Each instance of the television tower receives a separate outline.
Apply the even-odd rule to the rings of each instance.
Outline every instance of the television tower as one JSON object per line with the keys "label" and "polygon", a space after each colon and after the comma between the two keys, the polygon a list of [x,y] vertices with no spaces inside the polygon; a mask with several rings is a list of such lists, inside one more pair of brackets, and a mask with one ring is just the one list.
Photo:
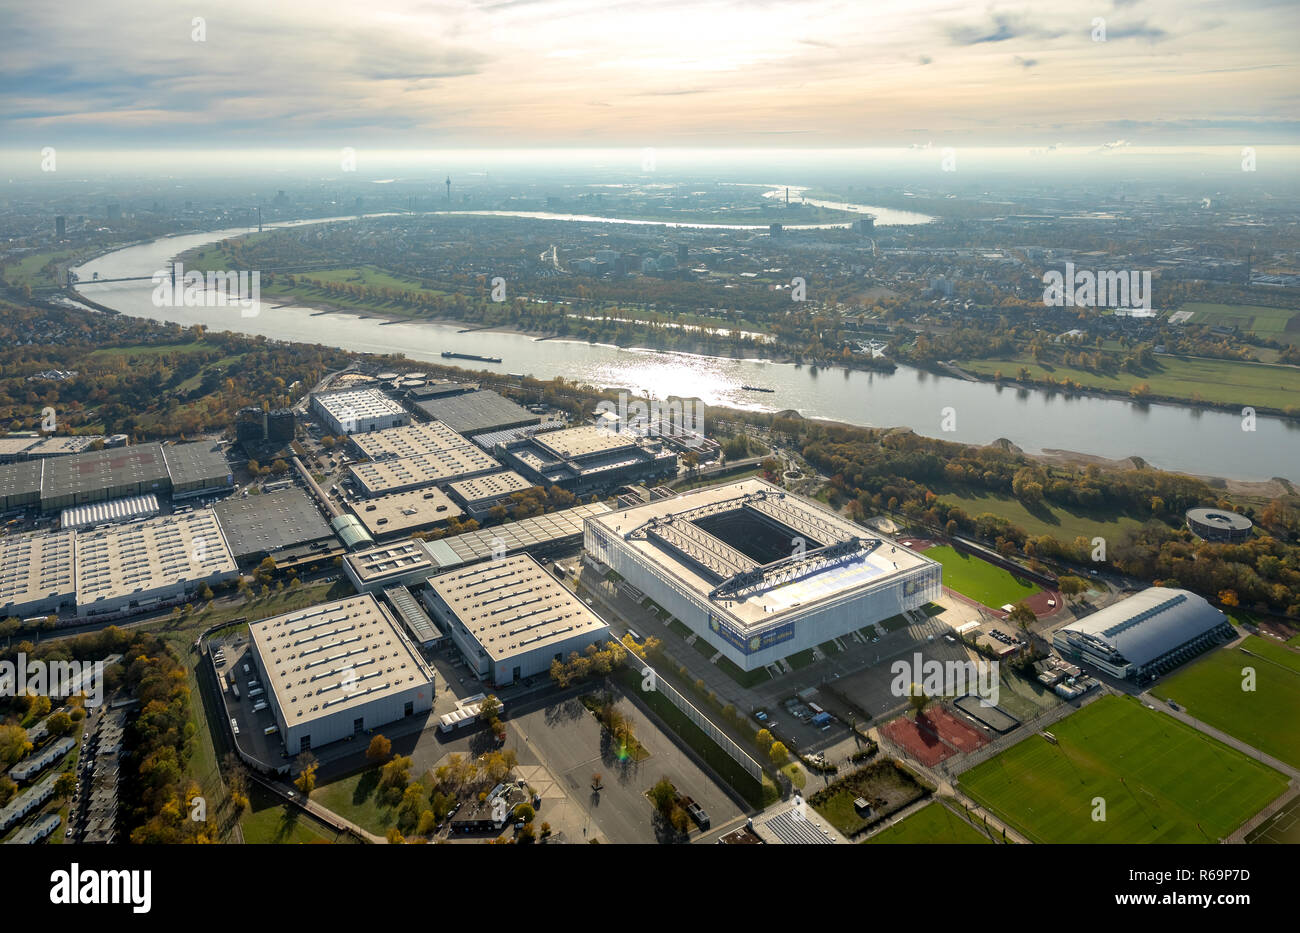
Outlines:
{"label": "television tower", "polygon": [[446,187],[446,192],[447,202],[449,206],[451,203],[451,195],[450,191],[451,187],[451,181],[449,176],[448,176],[445,183]]}

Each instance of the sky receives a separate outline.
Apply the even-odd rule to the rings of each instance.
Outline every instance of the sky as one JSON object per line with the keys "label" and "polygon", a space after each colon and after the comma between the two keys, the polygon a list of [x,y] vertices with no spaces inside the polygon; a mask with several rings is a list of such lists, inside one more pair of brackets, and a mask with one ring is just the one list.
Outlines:
{"label": "sky", "polygon": [[1118,0],[972,4],[925,0],[655,0],[372,0],[261,0],[36,3],[0,0],[0,146],[151,150],[290,148],[421,149],[556,147],[694,147],[1125,146],[1271,145],[1300,143],[1300,4],[1290,0]]}

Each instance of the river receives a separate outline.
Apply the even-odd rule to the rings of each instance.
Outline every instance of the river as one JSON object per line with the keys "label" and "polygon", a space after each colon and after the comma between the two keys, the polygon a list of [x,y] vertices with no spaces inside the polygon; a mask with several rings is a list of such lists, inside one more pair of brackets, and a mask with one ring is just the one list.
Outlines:
{"label": "river", "polygon": [[[258,307],[155,307],[149,281],[97,284],[90,281],[96,271],[104,279],[152,274],[184,251],[249,231],[242,228],[167,238],[110,252],[78,267],[79,289],[87,298],[130,316],[264,336],[280,340],[319,343],[361,352],[404,354],[411,359],[442,362],[442,350],[502,358],[502,364],[464,364],[494,372],[528,374],[544,380],[557,376],[603,387],[616,387],[660,397],[670,394],[701,398],[708,404],[763,411],[795,409],[805,416],[872,426],[907,426],[924,435],[980,445],[1004,437],[1031,453],[1054,448],[1116,458],[1138,455],[1158,468],[1243,480],[1300,479],[1300,426],[1277,418],[1259,417],[1255,431],[1244,431],[1236,414],[1160,404],[1142,405],[1123,400],[1057,394],[970,382],[903,367],[891,375],[786,364],[617,347],[491,331],[457,333],[458,326],[423,322],[384,323],[380,318],[344,313],[319,314],[305,307],[273,307],[269,300]],[[772,393],[747,392],[742,385],[772,388]]]}

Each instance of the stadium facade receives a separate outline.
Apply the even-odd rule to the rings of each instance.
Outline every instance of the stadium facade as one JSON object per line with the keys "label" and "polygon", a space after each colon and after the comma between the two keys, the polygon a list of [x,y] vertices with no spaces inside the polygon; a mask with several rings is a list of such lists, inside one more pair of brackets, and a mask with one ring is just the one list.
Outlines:
{"label": "stadium facade", "polygon": [[941,565],[861,527],[813,503],[760,480],[753,479],[705,489],[627,509],[589,517],[585,520],[584,543],[588,555],[616,572],[742,669],[751,670],[933,601],[941,595]]}
{"label": "stadium facade", "polygon": [[1053,636],[1054,647],[1067,660],[1089,664],[1109,675],[1139,684],[1148,683],[1233,635],[1233,629],[1226,616],[1202,597],[1187,590],[1158,587],[1151,587],[1061,628]]}

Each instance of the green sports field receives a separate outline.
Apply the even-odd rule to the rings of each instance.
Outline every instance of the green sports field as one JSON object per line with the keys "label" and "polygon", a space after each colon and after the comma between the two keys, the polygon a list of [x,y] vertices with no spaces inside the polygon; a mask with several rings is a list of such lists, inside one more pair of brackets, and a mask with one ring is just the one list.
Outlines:
{"label": "green sports field", "polygon": [[[1249,635],[1241,645],[1253,654],[1245,654],[1237,647],[1227,647],[1214,651],[1160,682],[1151,692],[1163,699],[1172,699],[1184,706],[1189,714],[1295,767],[1300,767],[1300,718],[1295,714],[1300,708],[1300,654],[1266,638]],[[1243,690],[1245,667],[1255,670],[1254,692]]]}
{"label": "green sports field", "polygon": [[989,844],[993,841],[939,801],[933,801],[901,821],[866,840],[867,844]]}
{"label": "green sports field", "polygon": [[[1032,841],[1046,843],[1179,843],[1214,842],[1228,835],[1285,790],[1288,782],[1281,774],[1201,734],[1164,713],[1146,708],[1134,697],[1105,696],[1054,725],[1051,730],[1059,742],[1055,746],[1039,736],[1030,737],[963,775],[959,784],[969,796],[1003,816]],[[1094,798],[1105,800],[1106,821],[1093,821]]]}
{"label": "green sports field", "polygon": [[1005,604],[1017,602],[1040,591],[1038,585],[1018,579],[1008,571],[972,555],[959,552],[950,546],[945,545],[926,549],[923,555],[943,564],[943,584],[991,608],[999,608]]}
{"label": "green sports field", "polygon": [[1252,305],[1232,305],[1212,303],[1186,303],[1178,310],[1193,312],[1187,323],[1215,326],[1236,326],[1245,331],[1268,337],[1280,337],[1287,332],[1288,321],[1300,315],[1296,310]]}

